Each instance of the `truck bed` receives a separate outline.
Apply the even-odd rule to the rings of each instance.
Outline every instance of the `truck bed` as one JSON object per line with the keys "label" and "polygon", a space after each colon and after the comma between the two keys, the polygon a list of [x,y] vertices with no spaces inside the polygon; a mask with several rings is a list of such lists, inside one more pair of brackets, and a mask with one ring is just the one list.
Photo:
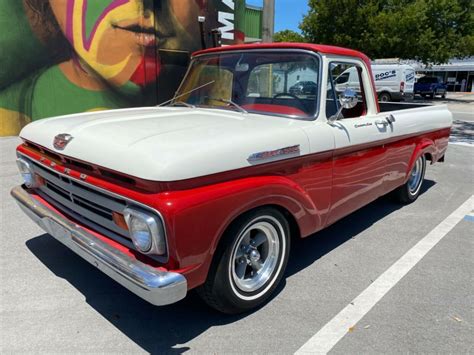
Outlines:
{"label": "truck bed", "polygon": [[388,112],[402,110],[420,108],[432,107],[434,105],[428,104],[417,103],[405,102],[379,102],[380,112]]}

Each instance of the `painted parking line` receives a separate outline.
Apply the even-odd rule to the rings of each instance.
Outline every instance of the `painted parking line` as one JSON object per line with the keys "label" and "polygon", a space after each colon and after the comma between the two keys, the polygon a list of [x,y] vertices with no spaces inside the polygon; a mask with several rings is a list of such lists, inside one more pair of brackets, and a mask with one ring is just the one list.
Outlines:
{"label": "painted parking line", "polygon": [[298,350],[295,354],[325,354],[329,352],[385,295],[446,235],[467,215],[469,215],[474,208],[474,194],[456,210],[430,232],[380,276],[358,296],[324,326]]}

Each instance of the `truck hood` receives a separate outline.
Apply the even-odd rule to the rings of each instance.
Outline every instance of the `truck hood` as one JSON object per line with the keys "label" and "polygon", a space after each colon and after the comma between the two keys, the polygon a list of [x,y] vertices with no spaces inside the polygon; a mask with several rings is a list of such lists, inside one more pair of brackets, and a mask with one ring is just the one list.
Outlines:
{"label": "truck hood", "polygon": [[[286,155],[265,159],[253,160],[248,158],[253,154],[299,145],[300,152],[292,155],[302,155],[310,153],[308,139],[302,128],[309,123],[281,117],[242,113],[221,109],[181,108],[165,108],[149,107],[85,113],[57,117],[33,122],[25,127],[20,134],[22,138],[64,155],[143,179],[158,181],[175,181],[212,174],[291,157]],[[57,134],[70,134],[73,138],[63,150],[59,151],[52,145]]]}

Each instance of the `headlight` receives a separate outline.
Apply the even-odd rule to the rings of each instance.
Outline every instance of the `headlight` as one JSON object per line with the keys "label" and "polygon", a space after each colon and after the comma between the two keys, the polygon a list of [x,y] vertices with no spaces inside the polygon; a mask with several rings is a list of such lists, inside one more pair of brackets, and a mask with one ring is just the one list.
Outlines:
{"label": "headlight", "polygon": [[34,172],[29,162],[19,157],[16,161],[19,169],[24,181],[24,184],[29,188],[36,188],[40,186],[41,182],[37,175]]}
{"label": "headlight", "polygon": [[162,255],[166,254],[166,244],[163,225],[160,219],[156,216],[131,208],[126,208],[123,213],[129,230],[130,236],[137,250],[144,254],[149,254]]}

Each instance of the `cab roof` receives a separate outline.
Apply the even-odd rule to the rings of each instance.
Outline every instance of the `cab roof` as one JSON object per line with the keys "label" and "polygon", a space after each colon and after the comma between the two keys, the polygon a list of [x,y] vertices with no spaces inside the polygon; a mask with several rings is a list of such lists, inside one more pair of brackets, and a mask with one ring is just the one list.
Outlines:
{"label": "cab roof", "polygon": [[208,49],[195,52],[192,56],[196,56],[205,54],[218,53],[232,51],[256,50],[261,49],[301,49],[320,53],[359,58],[365,62],[370,69],[370,60],[366,55],[359,51],[341,47],[320,44],[300,43],[287,43],[283,42],[281,43],[270,43],[248,44],[233,45],[213,48]]}

